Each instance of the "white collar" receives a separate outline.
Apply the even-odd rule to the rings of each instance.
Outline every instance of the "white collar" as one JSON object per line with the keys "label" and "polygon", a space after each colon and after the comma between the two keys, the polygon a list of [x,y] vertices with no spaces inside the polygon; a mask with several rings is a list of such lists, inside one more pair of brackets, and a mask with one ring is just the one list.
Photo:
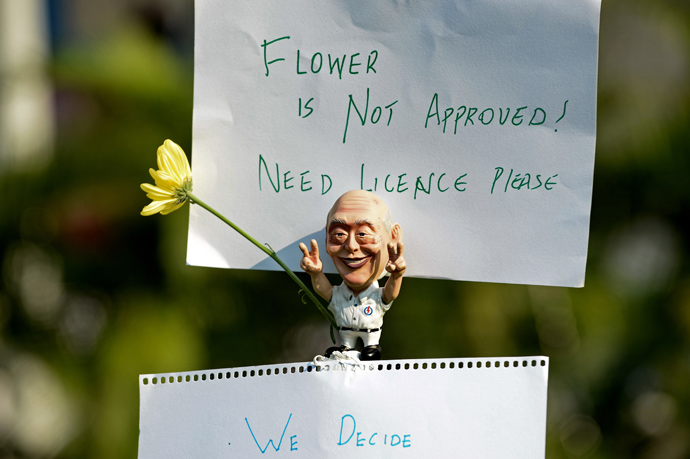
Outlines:
{"label": "white collar", "polygon": [[343,281],[342,285],[344,289],[342,293],[346,300],[349,300],[348,295],[358,299],[361,297],[370,297],[374,290],[378,289],[379,287],[378,281],[375,280],[368,288],[361,292],[357,296]]}

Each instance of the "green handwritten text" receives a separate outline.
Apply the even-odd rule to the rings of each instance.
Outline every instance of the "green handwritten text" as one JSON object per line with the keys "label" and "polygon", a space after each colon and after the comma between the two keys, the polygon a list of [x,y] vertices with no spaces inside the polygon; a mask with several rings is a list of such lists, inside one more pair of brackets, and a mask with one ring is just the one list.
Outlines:
{"label": "green handwritten text", "polygon": [[[546,176],[542,174],[524,173],[526,172],[517,173],[511,168],[507,177],[503,177],[505,170],[503,167],[496,167],[493,181],[491,187],[491,194],[494,194],[494,191],[500,191],[502,185],[502,190],[505,194],[510,189],[518,191],[524,190],[531,190],[542,189],[550,192],[557,184],[556,180],[557,174]],[[498,183],[498,189],[495,188]],[[548,178],[543,179],[544,176]]]}
{"label": "green handwritten text", "polygon": [[[540,107],[531,108],[527,106],[499,108],[487,107],[477,107],[466,105],[461,105],[456,108],[452,107],[447,107],[442,110],[439,106],[439,96],[436,92],[432,97],[429,105],[424,123],[425,129],[434,124],[441,128],[442,133],[452,132],[455,136],[460,128],[496,124],[503,126],[541,126],[547,121],[546,111]],[[560,121],[565,115],[565,105],[561,116],[556,122]]]}
{"label": "green handwritten text", "polygon": [[[377,74],[375,66],[379,56],[378,50],[372,50],[367,54],[362,56],[361,52],[338,54],[325,53],[318,51],[311,54],[311,57],[302,55],[302,50],[296,48],[295,67],[296,74],[300,75],[325,73],[327,72],[331,75],[337,75],[340,80],[346,75]],[[265,70],[265,77],[269,76],[269,65],[286,60],[286,57],[279,57],[269,60],[268,55],[268,49],[269,45],[273,45],[282,40],[288,40],[291,36],[285,36],[268,41],[264,39],[262,45]],[[283,52],[280,56],[286,56]]]}

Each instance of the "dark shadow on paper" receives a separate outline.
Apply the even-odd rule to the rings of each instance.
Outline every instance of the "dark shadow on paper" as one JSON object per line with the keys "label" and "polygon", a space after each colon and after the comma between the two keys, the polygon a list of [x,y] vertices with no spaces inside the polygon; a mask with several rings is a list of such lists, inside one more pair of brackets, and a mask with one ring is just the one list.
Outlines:
{"label": "dark shadow on paper", "polygon": [[[325,227],[317,231],[302,237],[296,240],[292,243],[281,249],[276,251],[278,257],[290,267],[294,271],[299,273],[304,272],[298,267],[299,261],[293,267],[292,260],[301,260],[301,252],[299,248],[299,243],[303,242],[309,247],[311,239],[315,239],[318,244],[320,257],[323,263],[325,273],[337,273],[330,258],[327,254],[325,248]],[[281,270],[280,266],[272,259],[268,256],[249,269],[269,270],[274,271]]]}

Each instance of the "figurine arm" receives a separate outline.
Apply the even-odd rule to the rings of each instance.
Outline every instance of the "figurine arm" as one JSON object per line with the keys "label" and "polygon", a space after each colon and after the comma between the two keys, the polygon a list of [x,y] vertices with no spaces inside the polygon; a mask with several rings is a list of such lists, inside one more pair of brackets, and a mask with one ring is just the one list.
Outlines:
{"label": "figurine arm", "polygon": [[393,243],[392,242],[388,244],[389,261],[386,266],[386,270],[390,273],[390,277],[383,288],[382,297],[384,304],[389,304],[396,299],[400,291],[402,282],[402,278],[406,268],[406,263],[403,257],[403,242]]}
{"label": "figurine arm", "polygon": [[323,266],[319,256],[318,244],[313,238],[311,241],[311,250],[308,250],[306,245],[303,243],[298,244],[303,255],[300,265],[301,268],[310,275],[314,290],[323,298],[327,301],[331,300],[333,287],[323,272]]}

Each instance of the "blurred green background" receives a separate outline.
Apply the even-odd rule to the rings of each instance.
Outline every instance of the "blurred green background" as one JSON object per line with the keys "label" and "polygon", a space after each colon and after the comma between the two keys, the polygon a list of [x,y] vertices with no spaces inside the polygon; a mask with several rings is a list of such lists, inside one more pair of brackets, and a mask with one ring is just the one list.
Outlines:
{"label": "blurred green background", "polygon": [[[0,0],[0,349],[0,458],[135,458],[138,450],[138,374],[182,371],[310,360],[329,344],[327,323],[312,306],[301,305],[292,281],[282,273],[206,269],[185,266],[187,207],[166,217],[141,217],[138,212],[148,202],[138,184],[150,181],[147,170],[155,164],[155,149],[168,137],[191,151],[193,59],[193,0]],[[690,201],[690,3],[680,0],[604,0],[601,19],[598,137],[586,288],[575,289],[407,279],[394,311],[387,316],[383,345],[386,359],[548,354],[550,358],[547,458],[690,458]]]}

